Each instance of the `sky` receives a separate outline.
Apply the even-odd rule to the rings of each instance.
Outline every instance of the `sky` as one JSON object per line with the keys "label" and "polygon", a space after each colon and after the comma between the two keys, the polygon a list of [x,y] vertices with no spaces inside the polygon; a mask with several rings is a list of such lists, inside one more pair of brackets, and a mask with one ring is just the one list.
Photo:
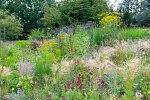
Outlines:
{"label": "sky", "polygon": [[109,0],[110,4],[113,4],[114,6],[114,10],[117,10],[118,4],[123,0]]}
{"label": "sky", "polygon": [[[110,4],[113,4],[114,6],[114,10],[117,10],[118,4],[123,0],[109,0]],[[60,1],[62,0],[55,0],[59,2]]]}

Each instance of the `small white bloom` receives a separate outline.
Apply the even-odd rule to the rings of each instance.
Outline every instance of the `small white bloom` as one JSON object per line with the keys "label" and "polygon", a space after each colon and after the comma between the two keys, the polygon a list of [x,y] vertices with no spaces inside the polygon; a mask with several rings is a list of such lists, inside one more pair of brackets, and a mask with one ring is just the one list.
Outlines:
{"label": "small white bloom", "polygon": [[138,84],[134,84],[134,86],[138,86]]}
{"label": "small white bloom", "polygon": [[141,53],[144,55],[145,55],[145,52]]}

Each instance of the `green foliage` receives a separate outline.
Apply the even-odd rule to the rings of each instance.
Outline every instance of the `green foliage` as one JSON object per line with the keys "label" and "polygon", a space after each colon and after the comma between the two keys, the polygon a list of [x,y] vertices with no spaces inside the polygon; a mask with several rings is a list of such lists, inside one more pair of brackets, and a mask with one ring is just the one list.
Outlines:
{"label": "green foliage", "polygon": [[136,85],[134,86],[135,90],[141,90],[142,94],[144,99],[149,99],[150,95],[150,71],[146,69],[147,70],[144,70],[140,71],[134,81]]}
{"label": "green foliage", "polygon": [[40,0],[15,0],[15,2],[13,1],[5,2],[5,7],[8,11],[9,9],[11,13],[15,13],[21,20],[22,24],[23,22],[24,33],[22,38],[25,39],[27,38],[27,35],[30,31],[30,29],[34,29],[37,28],[42,27],[42,21],[40,20],[43,16],[43,12],[44,6],[46,2],[47,1],[49,1],[50,4],[51,1],[49,0],[44,0],[46,1]]}
{"label": "green foliage", "polygon": [[27,47],[27,45],[29,42],[25,40],[21,40],[23,41],[16,41],[15,43],[15,47],[16,47],[20,50],[21,50]]}
{"label": "green foliage", "polygon": [[118,39],[118,35],[117,30],[116,28],[112,29],[111,29],[107,27],[103,29],[95,29],[97,28],[93,29],[93,38],[94,44],[100,45],[105,44],[103,45],[107,45],[107,42],[109,44],[113,43],[113,39]]}
{"label": "green foliage", "polygon": [[46,37],[44,29],[34,29],[36,30],[31,30],[31,34],[28,36],[30,40],[36,40],[45,39]]}
{"label": "green foliage", "polygon": [[[42,53],[42,56],[40,56],[37,58],[35,68],[34,67],[35,72],[35,76],[37,79],[40,74],[40,78],[44,77],[43,76],[43,75],[47,75],[52,76],[51,68],[52,68],[54,60],[54,54],[50,53],[49,53],[46,51]],[[39,79],[41,80],[43,79]]]}
{"label": "green foliage", "polygon": [[31,94],[31,92],[33,85],[32,77],[26,76],[22,76],[20,77],[19,77],[18,81],[19,79],[19,81],[17,85],[19,87],[25,90],[25,93],[30,96]]}
{"label": "green foliage", "polygon": [[62,24],[61,19],[62,21],[61,17],[61,13],[57,8],[53,8],[45,7],[44,16],[45,17],[41,19],[44,21],[44,25],[49,27],[54,28],[58,27]]}
{"label": "green foliage", "polygon": [[[22,26],[20,21],[15,18],[17,17],[13,14],[9,14],[9,12],[7,11],[0,10],[0,21],[1,25],[0,23],[0,28],[2,32],[3,33],[4,33],[4,27],[5,29],[5,34],[7,36],[5,36],[7,40],[16,39],[23,34],[21,34],[22,32]],[[3,35],[4,35],[4,34],[1,34]]]}
{"label": "green foliage", "polygon": [[77,31],[77,35],[76,33],[73,37],[73,42],[75,45],[74,46],[77,51],[77,54],[82,56],[87,54],[88,53],[88,49],[90,45],[90,38],[87,32],[85,31],[80,30],[80,27]]}
{"label": "green foliage", "polygon": [[144,26],[150,27],[150,6],[149,8],[150,4],[150,1],[149,0],[145,0],[145,5],[143,7],[144,11],[143,9],[140,13],[137,14],[135,18],[139,25]]}
{"label": "green foliage", "polygon": [[128,40],[129,39],[139,39],[143,38],[143,39],[145,38],[149,38],[150,34],[148,29],[134,28],[130,28],[132,29],[122,29],[120,32],[120,39]]}
{"label": "green foliage", "polygon": [[130,13],[127,11],[125,11],[123,15],[123,16],[122,20],[125,25],[127,25],[128,28],[132,22],[132,18],[131,13]]}
{"label": "green foliage", "polygon": [[47,26],[58,27],[61,25],[66,25],[64,26],[76,23],[84,23],[90,21],[96,21],[98,16],[97,16],[98,14],[108,10],[108,6],[106,1],[104,0],[73,0],[71,1],[67,0],[63,0],[65,1],[61,1],[55,8],[51,8],[47,7],[45,8],[45,12],[43,20],[44,20],[44,24]]}

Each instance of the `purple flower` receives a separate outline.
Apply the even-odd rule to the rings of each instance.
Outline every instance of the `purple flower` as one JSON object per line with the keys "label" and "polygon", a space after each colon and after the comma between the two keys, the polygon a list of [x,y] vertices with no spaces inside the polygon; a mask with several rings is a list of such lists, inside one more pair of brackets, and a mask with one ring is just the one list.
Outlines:
{"label": "purple flower", "polygon": [[103,76],[106,77],[108,76]]}
{"label": "purple flower", "polygon": [[24,53],[26,50],[27,49],[23,49]]}
{"label": "purple flower", "polygon": [[100,70],[103,70],[103,68],[100,68]]}
{"label": "purple flower", "polygon": [[98,77],[101,78],[101,76]]}
{"label": "purple flower", "polygon": [[96,78],[96,80],[99,80],[99,78]]}
{"label": "purple flower", "polygon": [[93,75],[93,73],[91,72],[88,74]]}
{"label": "purple flower", "polygon": [[98,69],[99,69],[99,67],[95,68]]}
{"label": "purple flower", "polygon": [[105,75],[107,75],[107,73],[102,73]]}

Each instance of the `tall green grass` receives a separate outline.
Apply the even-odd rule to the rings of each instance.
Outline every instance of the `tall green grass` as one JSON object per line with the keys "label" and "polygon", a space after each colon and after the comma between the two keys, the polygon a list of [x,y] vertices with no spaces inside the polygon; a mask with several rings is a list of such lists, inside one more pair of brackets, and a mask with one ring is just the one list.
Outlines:
{"label": "tall green grass", "polygon": [[121,29],[120,33],[119,31],[120,35],[120,39],[128,40],[129,39],[139,39],[150,38],[150,30],[142,28],[132,28],[128,29]]}

